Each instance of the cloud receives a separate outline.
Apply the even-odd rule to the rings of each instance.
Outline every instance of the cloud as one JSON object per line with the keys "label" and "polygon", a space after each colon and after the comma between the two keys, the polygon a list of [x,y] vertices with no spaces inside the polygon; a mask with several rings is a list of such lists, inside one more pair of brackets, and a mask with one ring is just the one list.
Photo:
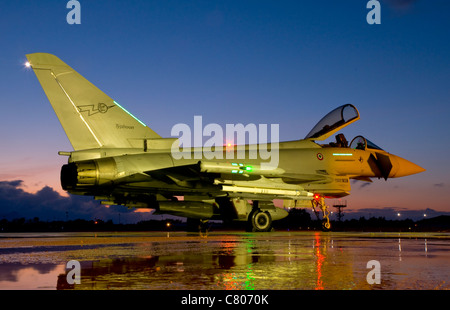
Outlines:
{"label": "cloud", "polygon": [[135,210],[120,206],[105,206],[96,201],[91,197],[71,195],[67,197],[61,195],[50,187],[46,186],[35,193],[30,193],[23,190],[23,180],[15,180],[11,181],[0,181],[0,219],[4,218],[10,220],[20,218],[32,219],[36,217],[43,221],[84,219],[86,220],[101,219],[106,221],[111,219],[117,224],[120,212],[121,223],[134,223],[141,220],[147,219],[150,213],[134,212]]}
{"label": "cloud", "polygon": [[352,186],[356,186],[359,185],[359,189],[362,189],[369,186],[373,184],[372,182],[360,181],[355,179],[351,179],[350,181],[352,185]]}
{"label": "cloud", "polygon": [[359,188],[361,189],[368,186],[372,185],[372,183],[368,182],[364,182],[366,183],[362,183]]}

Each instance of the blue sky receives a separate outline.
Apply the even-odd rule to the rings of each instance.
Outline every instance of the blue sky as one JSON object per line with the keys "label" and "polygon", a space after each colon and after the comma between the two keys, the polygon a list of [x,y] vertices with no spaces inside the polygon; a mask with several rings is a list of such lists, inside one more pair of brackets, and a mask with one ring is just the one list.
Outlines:
{"label": "blue sky", "polygon": [[81,25],[69,25],[66,21],[67,1],[42,1],[3,1],[0,5],[0,106],[0,181],[23,180],[20,187],[33,193],[48,185],[60,193],[59,170],[67,159],[56,154],[61,150],[70,151],[71,147],[33,72],[24,68],[25,53],[46,52],[55,54],[161,135],[169,138],[172,127],[178,123],[192,124],[194,115],[203,115],[203,123],[280,124],[280,141],[303,138],[320,118],[339,105],[352,102],[359,110],[362,119],[342,131],[349,140],[360,133],[388,151],[412,161],[427,169],[426,173],[399,179],[376,181],[368,187],[356,182],[347,201],[352,208],[387,208],[433,209],[449,212],[450,166],[448,162],[450,126],[448,120],[450,113],[450,1],[400,0],[381,1],[381,25],[369,25],[366,21],[366,0],[334,1],[81,1]]}

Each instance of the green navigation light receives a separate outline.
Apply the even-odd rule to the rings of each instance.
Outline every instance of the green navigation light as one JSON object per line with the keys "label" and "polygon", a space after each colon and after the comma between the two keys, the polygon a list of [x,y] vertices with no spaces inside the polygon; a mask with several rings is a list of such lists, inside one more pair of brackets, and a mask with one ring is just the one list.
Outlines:
{"label": "green navigation light", "polygon": [[123,107],[118,103],[115,101],[113,101],[115,104],[128,114],[132,117],[138,122],[145,127],[146,127],[146,125],[132,114]]}

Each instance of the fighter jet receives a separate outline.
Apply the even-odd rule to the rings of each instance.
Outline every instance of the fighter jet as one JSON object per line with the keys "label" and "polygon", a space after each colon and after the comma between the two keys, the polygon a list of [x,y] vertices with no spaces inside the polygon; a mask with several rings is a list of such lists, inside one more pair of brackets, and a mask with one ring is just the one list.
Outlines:
{"label": "fighter jet", "polygon": [[[405,159],[387,152],[362,136],[357,136],[349,143],[343,134],[336,134],[343,128],[360,119],[360,114],[354,105],[346,104],[338,107],[323,117],[304,139],[284,142],[236,145],[216,145],[208,150],[219,156],[210,156],[204,152],[204,147],[179,148],[179,138],[163,138],[56,56],[45,53],[27,54],[27,66],[33,69],[72,146],[73,151],[60,151],[59,155],[68,156],[68,163],[62,166],[60,177],[62,188],[71,194],[92,196],[104,205],[122,205],[131,208],[151,208],[157,214],[167,214],[184,217],[204,228],[209,220],[240,221],[246,222],[248,231],[263,232],[272,231],[272,222],[288,216],[286,208],[311,207],[322,212],[322,229],[330,230],[329,208],[324,199],[342,197],[350,194],[350,180],[355,179],[370,182],[372,178],[396,178],[423,172],[423,168]],[[263,148],[277,154],[277,160],[273,161],[255,150]],[[320,143],[336,133],[333,143]],[[283,208],[274,205],[274,200],[283,202]]]}

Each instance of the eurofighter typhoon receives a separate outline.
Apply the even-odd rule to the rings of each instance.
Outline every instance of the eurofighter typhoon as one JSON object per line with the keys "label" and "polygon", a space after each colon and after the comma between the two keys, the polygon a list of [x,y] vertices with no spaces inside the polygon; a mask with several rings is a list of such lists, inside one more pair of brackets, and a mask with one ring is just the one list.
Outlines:
{"label": "eurofighter typhoon", "polygon": [[[329,113],[301,140],[274,143],[234,145],[212,145],[206,153],[204,147],[181,148],[179,138],[163,138],[56,56],[45,53],[27,54],[27,66],[32,68],[70,141],[74,151],[58,153],[68,157],[68,163],[61,167],[61,187],[71,194],[93,196],[103,204],[154,209],[156,214],[167,214],[184,217],[201,229],[210,220],[245,221],[249,231],[263,232],[272,230],[272,222],[287,217],[288,211],[273,204],[274,199],[283,200],[283,207],[311,207],[322,212],[322,229],[330,230],[329,208],[325,203],[325,198],[339,198],[350,194],[350,180],[354,179],[371,182],[371,178],[396,178],[423,172],[423,168],[401,157],[388,153],[364,137],[359,135],[349,143],[343,134],[337,132],[360,118],[358,110],[351,104],[342,105]],[[272,160],[258,151],[261,147],[277,155],[277,161]],[[317,142],[325,140],[336,133],[334,142],[321,144]]]}

